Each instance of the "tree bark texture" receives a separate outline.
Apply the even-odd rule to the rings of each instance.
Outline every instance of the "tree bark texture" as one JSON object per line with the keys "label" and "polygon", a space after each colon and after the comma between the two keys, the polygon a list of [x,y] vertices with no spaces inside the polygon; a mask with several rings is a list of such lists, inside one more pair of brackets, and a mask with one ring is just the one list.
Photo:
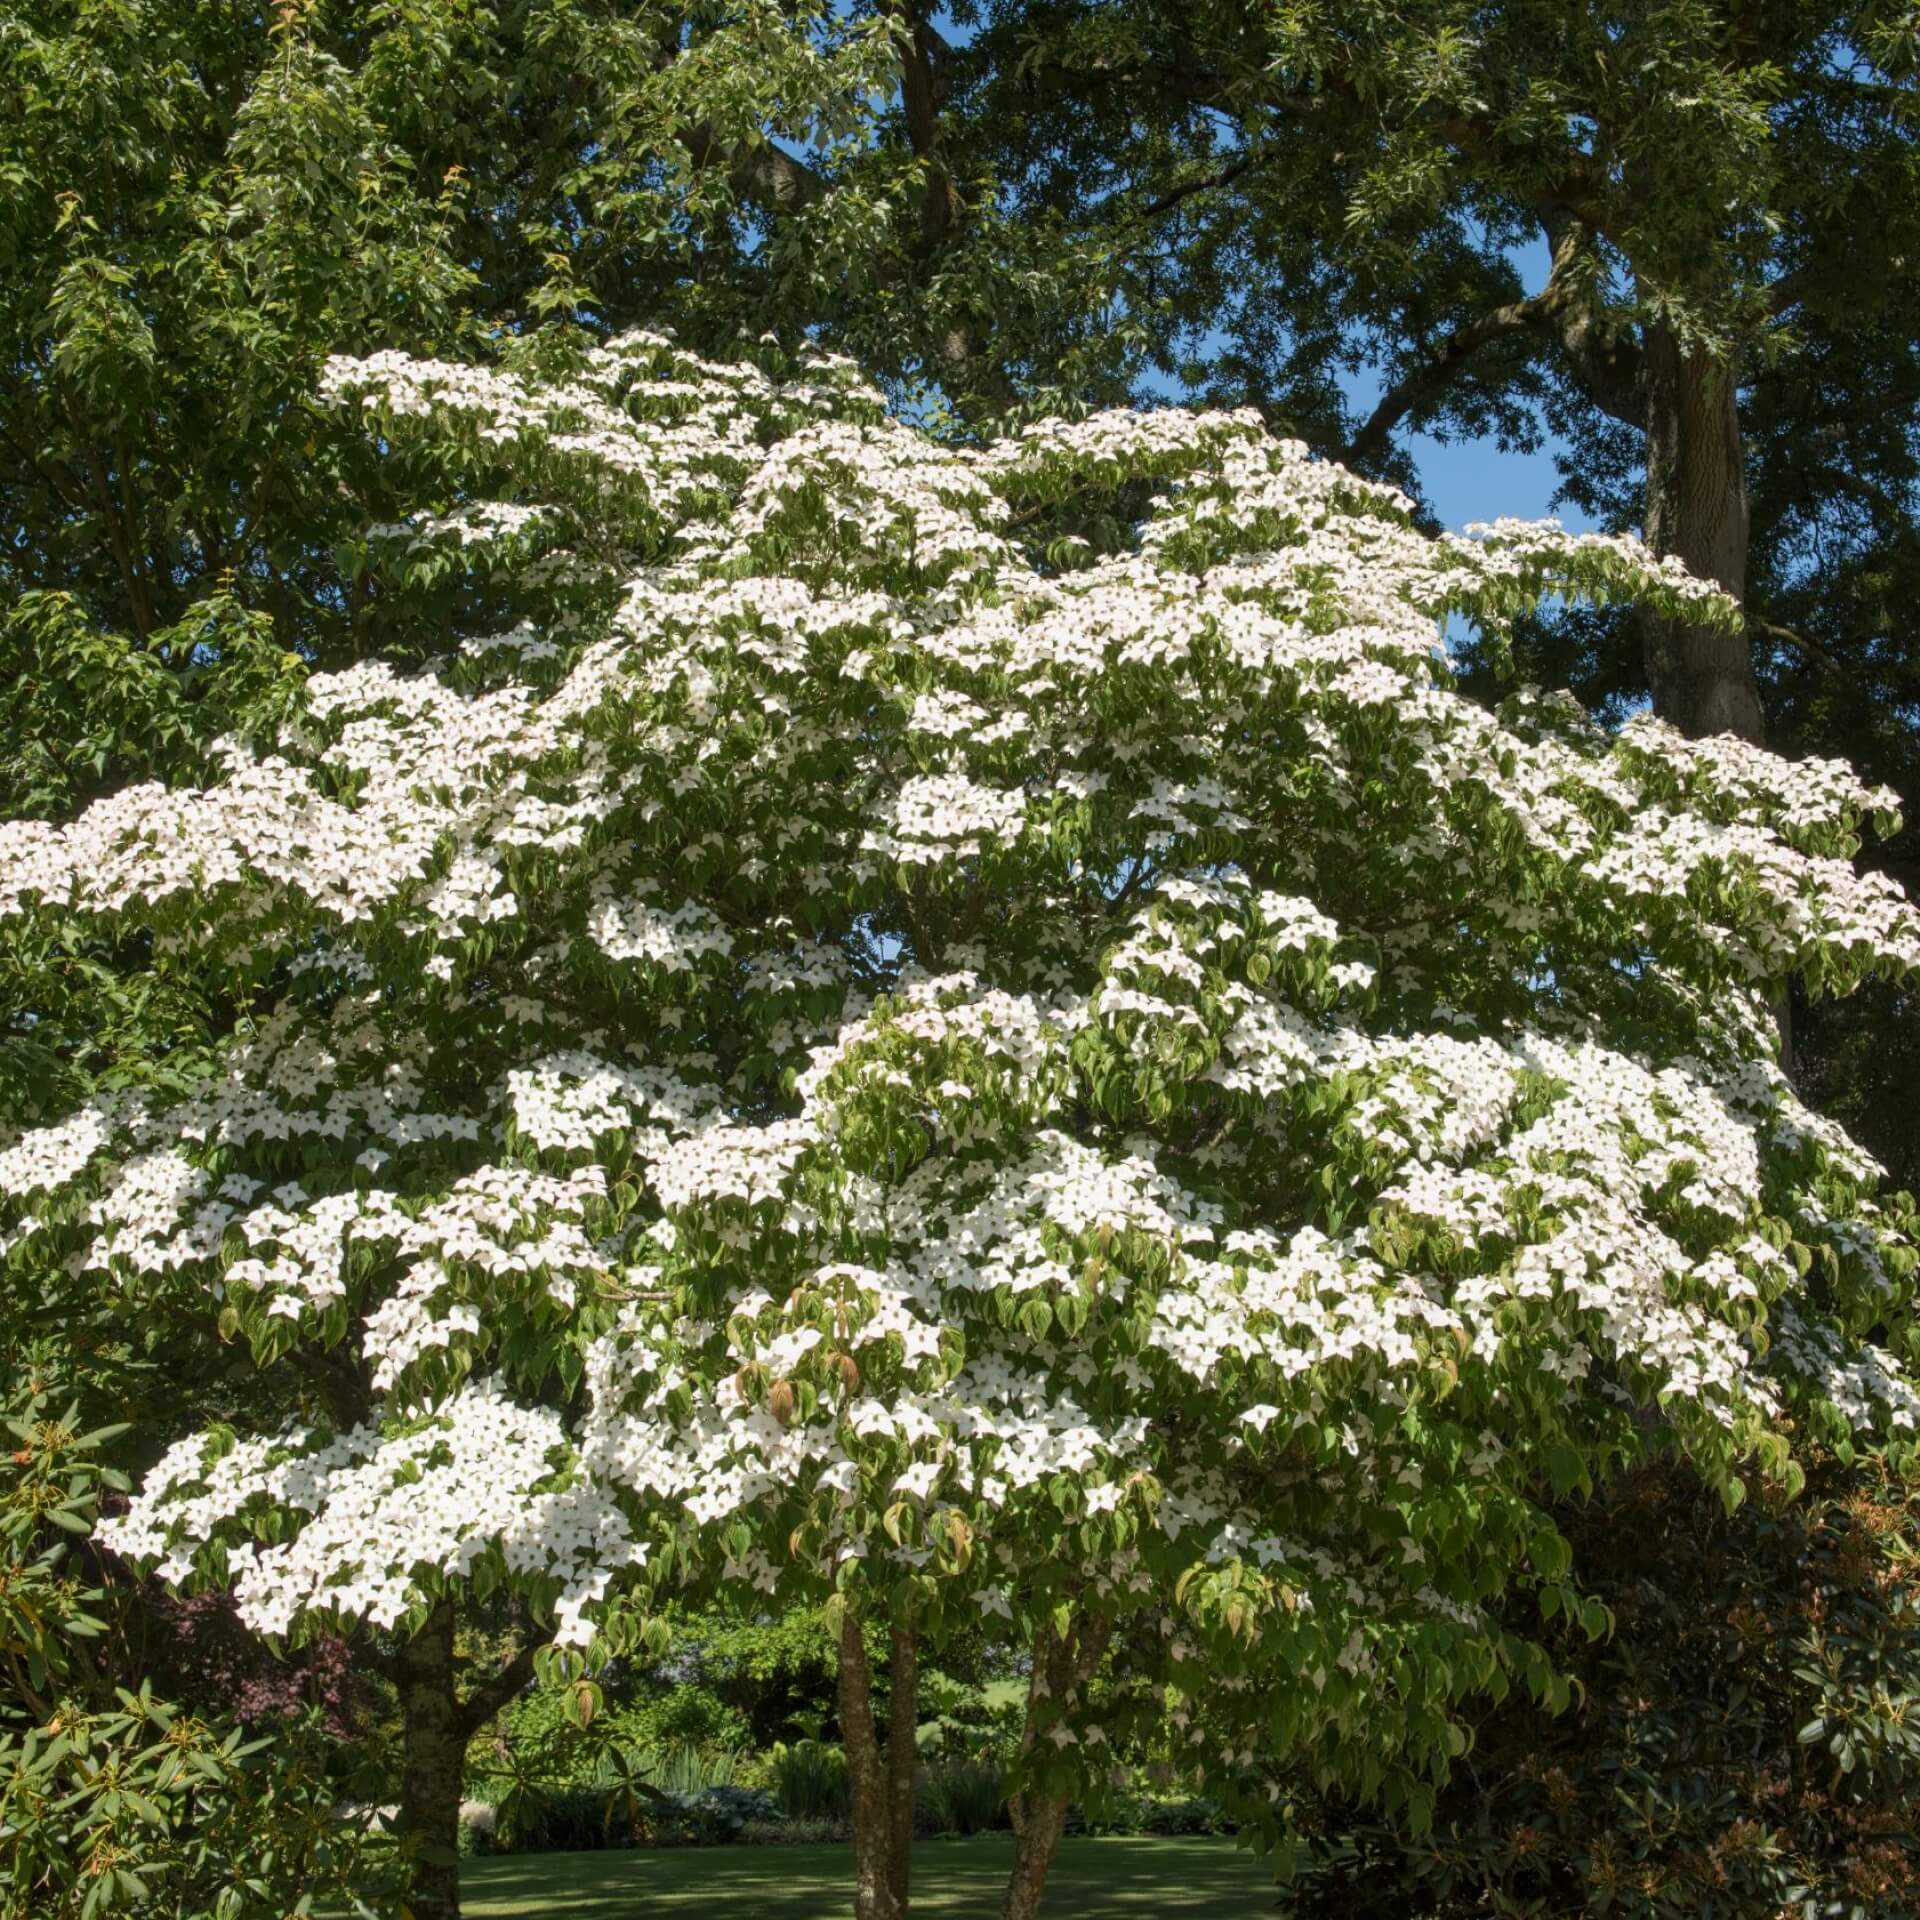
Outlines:
{"label": "tree bark texture", "polygon": [[874,1717],[872,1675],[859,1616],[849,1607],[842,1620],[837,1694],[843,1741],[850,1778],[854,1848],[856,1920],[906,1920],[909,1910],[913,1802],[916,1764],[917,1632],[911,1627],[894,1627],[889,1648],[890,1692],[886,1741],[883,1748]]}
{"label": "tree bark texture", "polygon": [[1024,1802],[1016,1831],[1014,1860],[1003,1895],[1001,1920],[1034,1920],[1040,1912],[1046,1883],[1065,1825],[1070,1797],[1064,1794],[1045,1795],[1024,1794],[1018,1797]]}
{"label": "tree bark texture", "polygon": [[[1699,352],[1688,353],[1667,328],[1655,326],[1646,330],[1646,538],[1656,552],[1677,556],[1694,572],[1744,602],[1749,538],[1749,518],[1735,370]],[[1642,620],[1647,674],[1655,712],[1689,738],[1732,734],[1755,744],[1764,744],[1765,726],[1748,635],[1647,615]],[[1795,1071],[1790,996],[1783,990],[1774,1001],[1781,1065],[1790,1078]]]}
{"label": "tree bark texture", "polygon": [[459,1813],[468,1730],[456,1687],[453,1602],[444,1598],[435,1605],[422,1629],[399,1651],[397,1678],[403,1725],[403,1772],[400,1809],[401,1838],[410,1851],[404,1910],[411,1920],[458,1920],[460,1909],[458,1846]]}
{"label": "tree bark texture", "polygon": [[917,1762],[917,1631],[897,1626],[890,1631],[889,1706],[886,1764],[889,1838],[889,1880],[898,1915],[905,1916],[909,1909],[914,1806]]}
{"label": "tree bark texture", "polygon": [[[1749,522],[1735,373],[1731,367],[1683,346],[1667,328],[1655,324],[1646,330],[1646,539],[1656,552],[1677,557],[1696,575],[1714,581],[1738,600],[1745,594]],[[1691,738],[1730,733],[1757,743],[1763,736],[1763,722],[1749,638],[1744,634],[1648,615],[1642,621],[1647,675],[1655,712]]]}
{"label": "tree bark texture", "polygon": [[[1051,1715],[1063,1713],[1091,1677],[1105,1651],[1111,1632],[1110,1619],[1082,1615],[1061,1634],[1049,1622],[1036,1633],[1021,1750],[1023,1759],[1036,1746]],[[1064,1831],[1070,1800],[1069,1793],[1023,1790],[1012,1795],[1007,1805],[1015,1833],[1015,1857],[1003,1895],[1000,1920],[1034,1920],[1039,1913],[1050,1869]]]}

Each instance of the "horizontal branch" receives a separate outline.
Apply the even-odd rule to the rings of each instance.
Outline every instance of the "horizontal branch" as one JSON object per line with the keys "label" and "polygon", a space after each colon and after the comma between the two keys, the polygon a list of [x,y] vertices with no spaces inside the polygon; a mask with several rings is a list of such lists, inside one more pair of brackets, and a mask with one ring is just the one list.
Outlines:
{"label": "horizontal branch", "polygon": [[1578,224],[1567,220],[1555,237],[1553,264],[1546,284],[1537,294],[1490,309],[1454,330],[1434,355],[1389,388],[1339,458],[1349,466],[1362,463],[1383,451],[1394,428],[1407,416],[1437,396],[1462,375],[1471,360],[1490,343],[1524,333],[1550,332],[1566,346],[1569,326],[1579,324],[1579,265],[1589,238]]}

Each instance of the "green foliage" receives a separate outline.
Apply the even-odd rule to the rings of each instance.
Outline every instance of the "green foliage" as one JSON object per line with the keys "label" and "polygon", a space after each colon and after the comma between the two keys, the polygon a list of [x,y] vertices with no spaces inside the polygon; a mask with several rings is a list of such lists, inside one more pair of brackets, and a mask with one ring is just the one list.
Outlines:
{"label": "green foliage", "polygon": [[1168,1836],[1221,1834],[1233,1832],[1233,1824],[1219,1803],[1203,1795],[1164,1795],[1149,1793],[1118,1793],[1101,1808],[1097,1821],[1069,1817],[1069,1831],[1090,1830],[1112,1834]]}
{"label": "green foliage", "polygon": [[766,1768],[770,1788],[783,1814],[801,1820],[845,1820],[851,1808],[851,1785],[844,1749],[809,1737],[790,1743],[777,1743],[767,1755]]}
{"label": "green foliage", "polygon": [[126,1478],[102,1457],[121,1427],[80,1431],[77,1404],[57,1416],[46,1393],[22,1397],[4,1424],[14,1444],[0,1464],[0,1718],[0,1915],[6,1920],[85,1920],[130,1910],[174,1920],[240,1920],[263,1911],[302,1916],[329,1902],[363,1915],[380,1893],[384,1866],[357,1829],[336,1819],[326,1782],[330,1745],[317,1713],[256,1739],[158,1698],[144,1679],[135,1690],[111,1684],[115,1608],[87,1542],[103,1492],[125,1489]]}
{"label": "green foliage", "polygon": [[[609,1755],[645,1756],[650,1770],[657,1757],[674,1754],[706,1754],[724,1771],[724,1757],[745,1747],[746,1723],[709,1690],[694,1684],[662,1689],[636,1687],[631,1698],[613,1702],[581,1726],[576,1715],[576,1689],[570,1686],[540,1687],[520,1696],[492,1728],[478,1735],[470,1757],[470,1784],[480,1797],[499,1797],[486,1789],[489,1779],[557,1787],[601,1783]],[[721,1784],[717,1777],[697,1784]]]}
{"label": "green foliage", "polygon": [[719,1739],[725,1744],[765,1747],[813,1725],[833,1712],[838,1649],[820,1608],[798,1606],[771,1615],[718,1608],[675,1618],[673,1646],[661,1672],[681,1676],[674,1692],[696,1687],[712,1696],[741,1735],[683,1733],[678,1737]]}
{"label": "green foliage", "polygon": [[682,1747],[653,1750],[610,1745],[598,1751],[591,1774],[556,1783],[516,1774],[493,1804],[487,1843],[493,1851],[570,1851],[588,1848],[718,1844],[738,1839],[748,1823],[777,1820],[778,1806],[765,1790],[737,1784],[735,1756]]}
{"label": "green foliage", "polygon": [[104,1445],[125,1430],[114,1426],[81,1432],[76,1402],[60,1417],[50,1416],[48,1396],[33,1391],[4,1421],[13,1444],[0,1476],[0,1658],[13,1684],[7,1708],[48,1718],[51,1701],[71,1679],[80,1644],[100,1638],[107,1626],[97,1611],[103,1594],[77,1548],[90,1532],[102,1488],[126,1491],[127,1478],[100,1458]]}
{"label": "green foliage", "polygon": [[10,1920],[82,1920],[132,1909],[177,1920],[243,1920],[260,1912],[303,1916],[330,1902],[360,1916],[373,1913],[382,1863],[354,1826],[337,1819],[325,1781],[326,1737],[316,1717],[253,1741],[156,1701],[145,1685],[136,1694],[120,1688],[114,1711],[57,1710],[44,1728],[0,1732],[0,1912]]}
{"label": "green foliage", "polygon": [[919,1803],[925,1819],[934,1831],[972,1835],[1011,1825],[1003,1767],[990,1760],[957,1759],[938,1762],[926,1768],[917,1783]]}
{"label": "green foliage", "polygon": [[107,785],[165,770],[177,778],[206,777],[206,743],[225,732],[247,730],[285,716],[302,674],[301,661],[278,646],[267,618],[249,612],[228,592],[197,601],[186,619],[139,642],[95,626],[69,592],[21,593],[0,619],[0,719],[8,756],[0,762],[0,805],[10,817],[51,818]]}
{"label": "green foliage", "polygon": [[1743,1920],[1763,1914],[1815,1920],[1897,1920],[1920,1912],[1920,1852],[1909,1811],[1920,1770],[1920,1573],[1910,1495],[1870,1461],[1850,1470],[1820,1465],[1803,1507],[1748,1501],[1733,1518],[1682,1469],[1652,1468],[1566,1522],[1586,1578],[1618,1624],[1594,1643],[1564,1626],[1549,1644],[1578,1684],[1569,1710],[1550,1721],[1516,1705],[1481,1718],[1470,1754],[1441,1796],[1431,1834],[1415,1842],[1335,1804],[1321,1810],[1323,1862],[1302,1880],[1302,1916],[1347,1914],[1390,1902],[1421,1920],[1499,1913],[1550,1919],[1600,1912],[1641,1920]]}
{"label": "green foliage", "polygon": [[[223,587],[192,603],[178,620],[138,640],[97,622],[72,592],[28,590],[0,609],[0,816],[55,817],[94,794],[135,780],[205,778],[213,771],[210,743],[290,716],[304,675],[303,662],[278,641],[272,621]],[[219,1018],[203,982],[159,960],[144,932],[116,941],[73,925],[55,925],[26,937],[16,928],[0,929],[0,1116],[23,1121],[91,1088],[140,1083],[179,1088],[206,1063]]]}

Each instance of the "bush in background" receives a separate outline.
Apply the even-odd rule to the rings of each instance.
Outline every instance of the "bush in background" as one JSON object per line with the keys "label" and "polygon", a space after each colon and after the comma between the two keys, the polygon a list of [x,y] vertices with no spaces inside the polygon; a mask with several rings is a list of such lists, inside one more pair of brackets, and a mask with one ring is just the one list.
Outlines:
{"label": "bush in background", "polygon": [[1920,1827],[1912,1812],[1920,1777],[1920,1569],[1908,1496],[1876,1462],[1816,1464],[1805,1501],[1777,1511],[1752,1500],[1732,1516],[1680,1466],[1651,1468],[1585,1510],[1562,1518],[1590,1588],[1611,1607],[1617,1626],[1611,1638],[1592,1645],[1563,1626],[1552,1650],[1585,1691],[1559,1720],[1512,1701],[1487,1716],[1441,1799],[1432,1833],[1414,1842],[1353,1809],[1309,1802],[1319,1858],[1298,1889],[1302,1920],[1392,1911],[1420,1920],[1509,1915],[1544,1920],[1603,1912],[1622,1920],[1905,1920],[1920,1916]]}
{"label": "bush in background", "polygon": [[0,1920],[86,1920],[132,1908],[164,1920],[244,1920],[261,1913],[297,1914],[323,1902],[362,1916],[379,1897],[390,1855],[359,1828],[337,1819],[327,1775],[338,1750],[322,1706],[295,1712],[265,1738],[165,1699],[145,1677],[133,1688],[112,1684],[96,1650],[121,1638],[120,1612],[138,1594],[103,1584],[88,1538],[103,1496],[126,1485],[106,1454],[121,1427],[82,1432],[77,1411],[31,1391],[13,1402],[4,1421],[10,1444],[0,1452],[0,1877]]}
{"label": "bush in background", "polygon": [[793,1743],[778,1743],[766,1759],[767,1781],[782,1813],[790,1818],[810,1822],[846,1821],[851,1809],[851,1785],[844,1750],[814,1738],[804,1738]]}
{"label": "bush in background", "polygon": [[919,1779],[917,1797],[922,1826],[934,1832],[968,1835],[1010,1827],[1002,1768],[993,1761],[960,1759],[938,1762],[926,1768]]}

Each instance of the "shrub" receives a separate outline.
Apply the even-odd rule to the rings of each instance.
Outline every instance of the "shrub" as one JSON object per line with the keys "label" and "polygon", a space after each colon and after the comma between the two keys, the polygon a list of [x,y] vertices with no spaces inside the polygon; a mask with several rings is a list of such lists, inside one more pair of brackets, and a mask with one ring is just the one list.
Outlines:
{"label": "shrub", "polygon": [[782,1812],[791,1818],[806,1820],[844,1819],[850,1811],[851,1788],[844,1750],[810,1738],[791,1743],[776,1745],[768,1759],[769,1784]]}
{"label": "shrub", "polygon": [[83,1920],[136,1907],[188,1920],[239,1920],[252,1911],[288,1912],[304,1896],[345,1901],[347,1889],[377,1900],[391,1852],[363,1828],[338,1818],[329,1771],[339,1752],[325,1710],[286,1699],[271,1739],[162,1697],[148,1677],[131,1686],[111,1684],[98,1650],[124,1621],[128,1590],[111,1588],[84,1540],[105,1491],[126,1485],[104,1452],[119,1427],[82,1432],[77,1404],[58,1415],[46,1394],[28,1391],[4,1407],[8,1443],[0,1453],[0,1920]]}
{"label": "shrub", "polygon": [[1920,1591],[1906,1495],[1872,1461],[1850,1469],[1830,1461],[1816,1468],[1805,1504],[1774,1510],[1752,1501],[1731,1518],[1688,1471],[1659,1466],[1565,1522],[1592,1586],[1618,1621],[1613,1638],[1592,1646],[1563,1630],[1554,1652],[1585,1688],[1580,1704],[1555,1720],[1513,1702],[1481,1719],[1473,1753],[1441,1797],[1432,1834],[1416,1842],[1349,1807],[1318,1807],[1320,1857],[1301,1883],[1302,1919],[1397,1908],[1425,1920],[1509,1913],[1547,1920],[1591,1912],[1599,1900],[1616,1920],[1773,1920],[1909,1920],[1920,1913],[1920,1844],[1910,1806],[1920,1770]]}
{"label": "shrub", "polygon": [[744,1823],[737,1837],[741,1845],[788,1845],[815,1844],[842,1841],[848,1837],[848,1825],[844,1819],[817,1818],[799,1819],[781,1817],[771,1820],[751,1819]]}
{"label": "shrub", "polygon": [[1168,1837],[1232,1832],[1233,1824],[1218,1801],[1199,1795],[1166,1797],[1150,1794],[1116,1794],[1092,1816],[1069,1818],[1069,1830]]}
{"label": "shrub", "polygon": [[970,1835],[1010,1825],[1001,1769],[990,1761],[959,1760],[939,1763],[926,1769],[919,1781],[917,1799],[924,1819],[933,1831]]}
{"label": "shrub", "polygon": [[738,1840],[750,1825],[761,1826],[778,1820],[781,1812],[771,1796],[762,1789],[717,1785],[669,1795],[672,1807],[656,1824],[656,1841],[661,1844],[719,1844]]}
{"label": "shrub", "polygon": [[[491,1846],[518,1851],[569,1851],[640,1845],[720,1844],[736,1839],[747,1822],[778,1820],[781,1812],[768,1792],[734,1784],[735,1756],[680,1749],[651,1753],[604,1749],[592,1779],[552,1783],[517,1776],[495,1803]],[[466,1842],[471,1851],[486,1850],[487,1844],[474,1831]]]}

